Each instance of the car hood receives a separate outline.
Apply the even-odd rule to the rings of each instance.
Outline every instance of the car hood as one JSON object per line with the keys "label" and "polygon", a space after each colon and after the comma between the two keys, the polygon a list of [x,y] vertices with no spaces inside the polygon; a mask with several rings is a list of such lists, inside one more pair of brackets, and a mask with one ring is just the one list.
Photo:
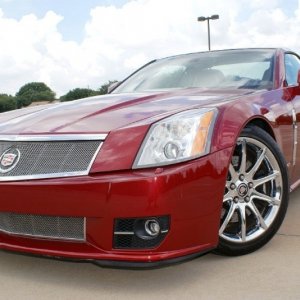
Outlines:
{"label": "car hood", "polygon": [[99,96],[68,102],[33,107],[22,109],[0,114],[0,134],[18,135],[35,134],[62,134],[85,133],[107,133],[113,130],[150,118],[161,115],[171,114],[191,108],[217,106],[225,102],[230,101],[242,95],[252,93],[252,91],[246,90],[209,90],[188,89],[184,90],[169,92],[123,94],[112,94],[103,96]]}

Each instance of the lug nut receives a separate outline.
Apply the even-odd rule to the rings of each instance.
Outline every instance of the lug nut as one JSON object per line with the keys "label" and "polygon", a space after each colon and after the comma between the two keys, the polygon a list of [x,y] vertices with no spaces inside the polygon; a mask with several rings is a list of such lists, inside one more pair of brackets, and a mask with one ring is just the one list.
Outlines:
{"label": "lug nut", "polygon": [[253,188],[253,183],[251,181],[248,185],[249,188]]}
{"label": "lug nut", "polygon": [[236,186],[233,182],[230,186],[230,189],[233,190],[237,187]]}
{"label": "lug nut", "polygon": [[245,177],[242,173],[239,177],[240,180],[243,181]]}
{"label": "lug nut", "polygon": [[245,199],[246,202],[249,202],[250,201],[250,197],[248,196],[246,196]]}
{"label": "lug nut", "polygon": [[239,198],[238,197],[234,197],[233,201],[236,203],[240,202],[239,201]]}

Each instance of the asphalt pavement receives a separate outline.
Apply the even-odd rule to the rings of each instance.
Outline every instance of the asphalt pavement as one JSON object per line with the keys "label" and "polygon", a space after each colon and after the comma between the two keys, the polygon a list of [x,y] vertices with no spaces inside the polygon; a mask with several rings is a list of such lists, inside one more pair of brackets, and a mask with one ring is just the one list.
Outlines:
{"label": "asphalt pavement", "polygon": [[226,257],[209,254],[181,264],[154,270],[126,270],[101,268],[91,264],[59,261],[0,252],[0,299],[49,299],[53,300],[66,299],[206,299],[257,299],[261,300],[268,299],[300,299],[300,189],[291,194],[290,204],[286,219],[279,232],[266,246],[252,254],[240,257]]}

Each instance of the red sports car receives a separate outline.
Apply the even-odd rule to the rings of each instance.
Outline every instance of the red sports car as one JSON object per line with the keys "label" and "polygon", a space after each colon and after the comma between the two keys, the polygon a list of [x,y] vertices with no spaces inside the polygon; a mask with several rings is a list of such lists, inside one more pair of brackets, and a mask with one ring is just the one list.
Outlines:
{"label": "red sports car", "polygon": [[181,55],[152,61],[115,86],[109,94],[76,101],[17,110],[0,115],[0,249],[63,258],[86,260],[102,265],[134,267],[160,265],[194,257],[212,250],[228,255],[242,255],[257,249],[269,241],[281,225],[287,209],[289,192],[297,187],[300,181],[299,124],[300,120],[300,58],[293,52],[282,49],[239,49]]}

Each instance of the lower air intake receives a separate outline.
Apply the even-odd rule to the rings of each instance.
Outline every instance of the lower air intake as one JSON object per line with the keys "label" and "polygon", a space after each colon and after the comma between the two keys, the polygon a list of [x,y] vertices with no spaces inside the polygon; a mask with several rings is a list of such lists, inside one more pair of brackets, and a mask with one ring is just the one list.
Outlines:
{"label": "lower air intake", "polygon": [[44,239],[62,240],[85,241],[85,218],[77,217],[67,217],[47,216],[24,214],[7,213],[3,212],[0,215],[0,232],[7,234],[28,237]]}
{"label": "lower air intake", "polygon": [[[169,230],[170,224],[170,220],[168,216],[156,216],[158,217],[138,218],[130,218],[116,219],[114,226],[114,249],[152,249],[158,247],[163,241],[167,235]],[[158,234],[154,236],[148,234],[145,229],[145,225],[147,222],[147,220],[153,220],[156,219],[160,226],[160,230]]]}

